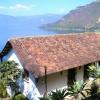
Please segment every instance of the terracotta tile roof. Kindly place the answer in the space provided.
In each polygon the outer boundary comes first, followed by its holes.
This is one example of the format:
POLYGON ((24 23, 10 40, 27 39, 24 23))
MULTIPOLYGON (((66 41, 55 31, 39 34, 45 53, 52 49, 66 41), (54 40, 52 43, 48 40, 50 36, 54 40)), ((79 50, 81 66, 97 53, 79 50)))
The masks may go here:
POLYGON ((12 47, 16 52, 21 62, 25 67, 28 70, 34 73, 35 76, 44 76, 44 66, 48 67, 47 68, 47 74, 49 74, 65 70, 83 65, 93 62, 98 61, 100 61, 100 34, 88 34, 86 35, 82 34, 80 35, 62 35, 43 37, 34 37, 20 38, 12 39, 9 41, 12 46, 12 47))

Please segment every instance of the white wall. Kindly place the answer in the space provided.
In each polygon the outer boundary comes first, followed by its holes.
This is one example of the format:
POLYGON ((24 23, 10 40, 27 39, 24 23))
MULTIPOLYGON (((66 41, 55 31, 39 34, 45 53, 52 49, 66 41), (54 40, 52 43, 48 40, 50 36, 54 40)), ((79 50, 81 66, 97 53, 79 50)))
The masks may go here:
POLYGON ((14 50, 12 49, 6 57, 6 60, 11 61, 16 61, 14 62, 18 63, 18 68, 23 69, 23 67, 18 58, 14 50))
MULTIPOLYGON (((29 98, 29 100, 39 100, 36 98, 40 97, 40 94, 35 84, 35 79, 30 73, 29 76, 29 81, 24 81, 26 80, 22 79, 22 76, 18 81, 20 88, 20 89, 23 93, 23 94, 29 98)), ((16 52, 12 49, 9 54, 5 57, 5 60, 12 61, 12 60, 19 64, 18 67, 19 69, 23 70, 23 67, 19 60, 17 54, 16 56, 16 52)))
MULTIPOLYGON (((67 88, 67 71, 63 71, 62 75, 61 73, 57 73, 49 75, 48 74, 47 81, 47 91, 50 92, 52 90, 64 88, 67 88)), ((42 78, 40 78, 37 83, 37 86, 39 90, 41 95, 43 95, 44 91, 45 93, 45 88, 44 77, 42 78)))
POLYGON ((30 74, 29 76, 29 80, 21 79, 19 79, 19 85, 21 90, 25 96, 29 98, 29 100, 38 100, 38 97, 42 97, 41 96, 35 84, 35 80, 33 76, 33 75, 30 74))
MULTIPOLYGON (((48 75, 47 80, 47 91, 50 92, 51 90, 60 89, 67 88, 68 87, 67 82, 67 74, 68 72, 67 71, 63 71, 62 76, 60 73, 56 73, 54 74, 48 75)), ((44 76, 42 79, 41 77, 37 83, 37 86, 41 95, 43 95, 44 91, 45 93, 45 89, 44 76)), ((83 80, 83 75, 84 75, 83 71, 83 67, 79 67, 77 68, 76 69, 77 73, 76 74, 76 81, 80 81, 83 80)))
POLYGON ((75 69, 77 70, 76 79, 78 81, 83 80, 84 72, 84 68, 85 67, 81 66, 75 69))

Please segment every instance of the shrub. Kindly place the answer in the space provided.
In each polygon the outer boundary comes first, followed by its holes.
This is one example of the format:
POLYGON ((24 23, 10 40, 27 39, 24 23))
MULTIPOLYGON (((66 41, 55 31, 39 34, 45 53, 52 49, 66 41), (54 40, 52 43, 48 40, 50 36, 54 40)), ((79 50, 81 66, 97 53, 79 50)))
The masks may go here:
POLYGON ((84 99, 85 100, 100 100, 100 93, 96 94, 94 96, 90 96, 84 99))
POLYGON ((20 94, 15 95, 13 99, 14 100, 28 100, 27 96, 26 98, 22 93, 18 93, 20 94))
POLYGON ((65 98, 68 94, 66 89, 61 90, 57 90, 57 88, 55 92, 53 91, 52 90, 50 95, 49 93, 49 95, 51 99, 52 100, 64 100, 65 98))
POLYGON ((68 95, 73 96, 76 98, 78 98, 80 94, 81 95, 83 96, 81 97, 85 97, 84 91, 85 92, 87 92, 88 94, 89 90, 90 89, 85 89, 86 83, 85 83, 82 81, 77 81, 79 82, 74 82, 74 84, 69 87, 68 90, 68 95))
POLYGON ((100 78, 100 66, 96 66, 92 64, 93 65, 89 66, 89 69, 88 69, 90 77, 96 78, 94 79, 100 78))
MULTIPOLYGON (((3 83, 4 87, 8 86, 12 87, 11 88, 15 93, 18 92, 19 88, 18 90, 17 79, 19 78, 21 71, 21 70, 17 68, 18 64, 13 61, 4 61, 6 62, 1 62, 0 65, 0 81, 3 83)), ((3 88, 3 87, 2 86, 2 88, 3 88)), ((6 91, 6 88, 5 89, 6 91)), ((1 92, 1 91, 0 90, 0 92, 1 92)), ((8 92, 8 94, 9 94, 9 93, 8 92)))
POLYGON ((4 82, 0 82, 0 98, 4 98, 8 97, 7 90, 6 92, 6 88, 3 83, 4 82))
POLYGON ((50 100, 47 96, 47 99, 44 95, 43 97, 40 97, 39 100, 50 100))
POLYGON ((98 94, 99 90, 99 87, 96 82, 93 82, 91 86, 90 92, 91 96, 96 95, 94 94, 98 94))

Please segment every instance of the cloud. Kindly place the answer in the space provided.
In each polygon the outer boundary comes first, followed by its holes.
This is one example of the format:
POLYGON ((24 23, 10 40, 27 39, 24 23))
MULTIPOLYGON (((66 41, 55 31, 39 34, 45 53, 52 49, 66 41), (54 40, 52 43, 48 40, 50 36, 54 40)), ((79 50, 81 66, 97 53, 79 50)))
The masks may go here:
POLYGON ((37 6, 36 5, 26 4, 16 3, 18 4, 6 6, 0 5, 0 13, 12 15, 26 15, 31 14, 29 15, 34 14, 33 9, 37 9, 37 6))
POLYGON ((20 9, 30 9, 30 6, 25 5, 21 4, 17 4, 14 6, 9 6, 9 9, 17 9, 15 10, 20 9))
POLYGON ((6 7, 2 6, 0 6, 0 9, 6 9, 6 7))
POLYGON ((21 9, 23 10, 26 9, 24 10, 29 9, 36 6, 25 5, 21 4, 15 4, 17 5, 9 6, 0 6, 0 10, 21 10, 21 9))
POLYGON ((60 8, 59 11, 61 13, 65 13, 66 11, 66 9, 64 8, 60 8))

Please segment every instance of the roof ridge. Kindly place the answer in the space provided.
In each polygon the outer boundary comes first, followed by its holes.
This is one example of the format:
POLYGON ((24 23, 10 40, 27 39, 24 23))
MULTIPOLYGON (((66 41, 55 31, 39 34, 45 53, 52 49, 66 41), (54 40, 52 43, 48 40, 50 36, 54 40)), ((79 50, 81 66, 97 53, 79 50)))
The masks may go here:
POLYGON ((80 35, 84 33, 76 33, 78 34, 74 33, 70 33, 72 34, 55 34, 45 35, 33 36, 27 36, 15 37, 10 38, 9 37, 8 42, 9 40, 18 39, 31 38, 38 38, 45 37, 49 37, 62 36, 67 35, 65 36, 69 35, 67 36, 72 35, 80 35))
POLYGON ((90 32, 85 34, 84 33, 74 33, 62 34, 53 34, 47 35, 43 35, 33 36, 35 35, 29 36, 19 36, 21 37, 17 36, 19 37, 15 36, 17 37, 8 38, 8 41, 18 39, 31 38, 35 38, 48 37, 60 36, 67 35, 65 36, 69 35, 67 36, 72 35, 80 35, 84 34, 83 35, 96 34, 100 34, 100 32, 96 32, 95 34, 95 32, 91 33, 90 32))

